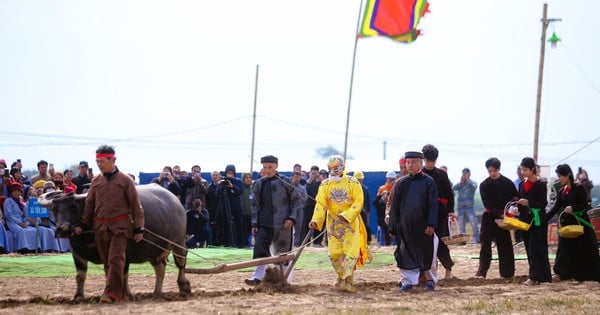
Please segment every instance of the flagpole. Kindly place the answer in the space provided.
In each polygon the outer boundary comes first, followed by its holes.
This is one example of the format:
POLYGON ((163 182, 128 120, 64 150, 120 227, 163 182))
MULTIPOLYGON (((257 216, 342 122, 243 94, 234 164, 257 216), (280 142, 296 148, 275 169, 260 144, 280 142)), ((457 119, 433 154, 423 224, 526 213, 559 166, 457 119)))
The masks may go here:
POLYGON ((347 112, 346 127, 345 131, 344 148, 344 152, 343 154, 344 160, 347 160, 347 149, 349 128, 350 116, 351 105, 353 86, 355 63, 357 47, 361 13, 363 5, 363 0, 360 0, 360 6, 358 12, 357 22, 356 26, 355 37, 352 62, 350 82, 348 102, 347 112))
POLYGON ((257 97, 258 78, 259 74, 259 66, 257 63, 256 68, 255 82, 254 101, 253 117, 252 128, 251 151, 250 158, 250 173, 253 177, 254 150, 255 144, 255 127, 256 119, 257 97))

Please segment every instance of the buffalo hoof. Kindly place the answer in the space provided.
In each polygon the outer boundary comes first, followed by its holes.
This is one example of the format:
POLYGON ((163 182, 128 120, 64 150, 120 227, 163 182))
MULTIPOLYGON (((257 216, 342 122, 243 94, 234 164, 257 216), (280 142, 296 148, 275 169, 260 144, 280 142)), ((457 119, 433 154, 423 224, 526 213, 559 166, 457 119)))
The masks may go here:
POLYGON ((179 281, 178 280, 178 284, 181 297, 182 296, 187 296, 191 295, 191 286, 190 281, 186 279, 187 280, 179 281))
POLYGON ((164 300, 164 298, 162 292, 160 293, 154 293, 152 297, 152 299, 157 301, 164 300))
POLYGON ((72 301, 73 304, 79 304, 83 302, 84 302, 85 298, 83 295, 75 295, 72 301))

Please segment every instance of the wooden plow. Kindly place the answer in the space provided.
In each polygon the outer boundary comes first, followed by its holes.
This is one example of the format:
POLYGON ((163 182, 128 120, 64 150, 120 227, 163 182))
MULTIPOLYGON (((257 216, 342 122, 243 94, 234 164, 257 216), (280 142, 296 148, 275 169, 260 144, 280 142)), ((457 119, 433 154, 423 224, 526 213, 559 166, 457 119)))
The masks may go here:
POLYGON ((262 265, 271 264, 282 264, 291 261, 284 275, 286 280, 306 245, 310 239, 313 229, 310 229, 298 250, 294 253, 286 253, 276 256, 255 259, 247 261, 228 264, 222 264, 209 268, 185 268, 185 273, 198 274, 212 274, 221 273, 229 271, 262 265))

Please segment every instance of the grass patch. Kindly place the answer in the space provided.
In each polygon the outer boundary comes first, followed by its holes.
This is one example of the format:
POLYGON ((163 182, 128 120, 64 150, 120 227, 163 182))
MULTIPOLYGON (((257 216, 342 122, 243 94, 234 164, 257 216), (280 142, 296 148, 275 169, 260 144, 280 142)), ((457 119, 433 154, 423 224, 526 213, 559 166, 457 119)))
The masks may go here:
POLYGON ((584 304, 586 304, 586 302, 580 299, 567 297, 563 298, 559 298, 545 298, 542 300, 542 304, 547 307, 553 308, 558 307, 563 307, 572 308, 580 306, 584 304))
POLYGON ((473 300, 475 301, 471 301, 467 302, 463 309, 467 311, 481 311, 486 310, 486 303, 482 300, 473 300))
MULTIPOLYGON (((14 277, 18 276, 41 277, 74 276, 76 272, 71 253, 58 255, 16 256, 0 256, 0 277, 14 277)), ((216 247, 189 250, 187 268, 210 268, 220 264, 227 264, 251 260, 253 251, 249 249, 225 248, 216 247)), ((326 251, 312 252, 304 251, 295 265, 297 269, 318 270, 331 270, 331 264, 326 251)), ((389 265, 396 264, 393 255, 375 255, 371 263, 366 264, 365 269, 374 269, 389 265)), ((149 263, 130 265, 130 274, 153 274, 154 270, 149 263)), ((89 263, 88 268, 88 275, 104 275, 103 266, 89 263)), ((172 255, 167 266, 167 272, 177 272, 172 255)), ((254 268, 246 268, 238 271, 250 271, 254 268)))

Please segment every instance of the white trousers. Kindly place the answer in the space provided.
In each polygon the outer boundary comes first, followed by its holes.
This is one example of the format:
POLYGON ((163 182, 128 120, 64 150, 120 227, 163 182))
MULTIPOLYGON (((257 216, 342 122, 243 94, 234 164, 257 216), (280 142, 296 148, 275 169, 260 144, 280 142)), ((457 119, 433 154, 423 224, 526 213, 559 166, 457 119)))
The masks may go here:
MULTIPOLYGON (((439 279, 438 276, 437 267, 438 263, 437 258, 437 250, 439 242, 439 239, 435 233, 433 239, 434 244, 433 249, 433 255, 432 264, 429 270, 423 272, 427 280, 431 280, 435 283, 437 283, 439 279)), ((419 285, 419 277, 420 271, 417 267, 417 269, 400 269, 401 277, 401 283, 404 284, 419 285)))

